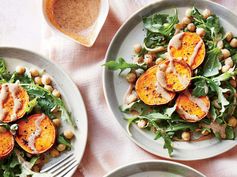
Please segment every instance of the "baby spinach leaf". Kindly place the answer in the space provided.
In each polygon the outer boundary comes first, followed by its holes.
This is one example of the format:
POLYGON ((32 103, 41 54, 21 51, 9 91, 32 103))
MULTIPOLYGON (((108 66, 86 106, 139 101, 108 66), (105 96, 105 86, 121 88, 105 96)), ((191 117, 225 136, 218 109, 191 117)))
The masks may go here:
POLYGON ((121 73, 126 69, 133 69, 135 70, 140 69, 144 69, 142 70, 146 69, 146 65, 142 64, 144 65, 140 65, 132 63, 127 63, 123 58, 119 58, 116 60, 112 60, 107 62, 102 66, 105 66, 107 69, 112 70, 121 70, 120 73, 121 73))
POLYGON ((221 55, 221 50, 219 48, 215 48, 207 52, 207 56, 205 60, 205 62, 203 68, 203 74, 205 77, 209 77, 214 76, 218 74, 219 74, 219 68, 221 67, 221 63, 220 63, 219 59, 221 55))

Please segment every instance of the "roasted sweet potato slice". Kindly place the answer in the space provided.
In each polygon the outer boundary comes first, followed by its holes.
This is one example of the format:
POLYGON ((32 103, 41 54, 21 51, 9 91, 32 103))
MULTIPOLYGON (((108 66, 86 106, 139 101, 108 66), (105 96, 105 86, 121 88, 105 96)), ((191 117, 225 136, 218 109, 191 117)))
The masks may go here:
POLYGON ((195 33, 188 32, 184 32, 176 35, 170 40, 168 47, 168 52, 171 57, 176 58, 180 58, 190 65, 192 69, 194 69, 201 65, 205 57, 205 45, 203 41, 200 36, 195 33))
POLYGON ((26 91, 20 85, 11 83, 6 83, 8 84, 1 84, 0 87, 0 121, 7 123, 17 120, 24 116, 26 107, 27 107, 29 101, 29 97, 26 91))
POLYGON ((166 60, 162 62, 158 65, 158 71, 157 75, 158 81, 163 88, 170 91, 177 92, 185 90, 188 86, 190 82, 192 73, 191 69, 187 63, 183 61, 181 61, 170 59, 171 60, 166 60), (162 66, 162 68, 159 67, 162 66))
POLYGON ((14 138, 12 134, 11 135, 10 131, 8 131, 0 133, 0 159, 7 157, 12 151, 14 147, 14 138))
POLYGON ((145 103, 149 105, 160 105, 165 104, 169 102, 174 98, 175 94, 176 93, 172 92, 166 90, 161 86, 157 80, 157 73, 158 67, 157 65, 150 68, 144 73, 140 76, 136 83, 136 91, 140 99, 145 103))
POLYGON ((19 146, 27 152, 33 154, 39 154, 44 152, 50 149, 54 143, 55 142, 56 132, 55 128, 52 122, 46 115, 42 114, 35 114, 27 118, 19 120, 18 125, 19 127, 15 139, 19 146))
POLYGON ((189 91, 186 90, 186 91, 180 94, 176 101, 177 106, 176 109, 176 110, 180 116, 182 118, 188 122, 196 122, 202 119, 208 114, 210 106, 210 102, 208 97, 207 96, 195 97, 191 95, 189 91))

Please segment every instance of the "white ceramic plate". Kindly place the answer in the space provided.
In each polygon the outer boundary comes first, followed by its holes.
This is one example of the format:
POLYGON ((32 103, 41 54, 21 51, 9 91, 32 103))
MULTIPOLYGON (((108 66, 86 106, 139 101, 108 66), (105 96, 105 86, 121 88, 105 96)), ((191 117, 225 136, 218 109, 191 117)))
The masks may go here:
MULTIPOLYGON (((65 122, 62 123, 62 126, 72 130, 75 135, 75 139, 73 142, 73 146, 72 150, 78 161, 78 164, 81 160, 85 149, 87 138, 88 125, 86 111, 82 97, 78 89, 71 79, 67 75, 63 70, 50 61, 39 55, 32 52, 21 49, 13 48, 9 48, 0 48, 0 57, 4 58, 8 67, 10 71, 13 71, 17 65, 24 66, 30 68, 35 67, 41 69, 45 69, 47 73, 53 77, 53 82, 58 90, 62 93, 62 97, 68 109, 75 121, 78 128, 74 129, 65 122)), ((64 153, 59 157, 53 159, 48 163, 43 167, 47 167, 55 163, 59 160, 65 157, 68 153, 64 153)), ((78 167, 74 167, 65 177, 71 177, 77 168, 78 167)))
MULTIPOLYGON (((106 57, 106 61, 120 57, 124 57, 130 63, 133 53, 133 45, 137 43, 143 43, 143 41, 145 34, 142 22, 142 17, 150 15, 157 12, 174 14, 174 8, 177 8, 180 20, 184 15, 186 9, 194 6, 202 10, 207 8, 214 12, 220 19, 222 24, 225 28, 225 30, 235 32, 237 28, 237 16, 233 13, 224 7, 215 3, 205 0, 167 0, 163 1, 159 1, 151 4, 143 8, 137 12, 130 18, 126 22, 119 30, 113 39, 107 52, 106 57)), ((220 142, 214 138, 213 139, 197 142, 174 142, 174 150, 172 159, 181 160, 195 160, 209 158, 220 154, 227 151, 232 148, 237 144, 237 140, 227 140, 220 142)), ((104 92, 108 106, 119 123, 126 132, 127 121, 123 119, 124 115, 120 112, 118 107, 122 104, 122 99, 124 94, 128 88, 128 84, 125 79, 118 76, 118 72, 114 72, 104 69, 103 76, 104 92)), ((129 138, 142 148, 153 154, 166 158, 170 158, 166 149, 163 149, 163 140, 154 141, 154 135, 148 132, 139 129, 135 126, 131 126, 132 138, 130 135, 129 138)))
POLYGON ((126 165, 118 168, 103 177, 204 177, 206 176, 202 174, 196 170, 188 166, 184 165, 180 163, 169 161, 159 160, 156 160, 152 161, 143 161, 126 165))

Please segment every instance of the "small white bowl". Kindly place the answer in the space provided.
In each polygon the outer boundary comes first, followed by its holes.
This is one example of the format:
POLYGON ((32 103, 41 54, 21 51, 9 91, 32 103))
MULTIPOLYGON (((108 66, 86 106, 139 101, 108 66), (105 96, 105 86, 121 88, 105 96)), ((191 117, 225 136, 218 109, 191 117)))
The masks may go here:
POLYGON ((109 1, 107 0, 101 0, 100 4, 100 8, 98 17, 95 23, 95 26, 93 30, 93 36, 92 34, 88 43, 86 43, 82 41, 77 40, 69 35, 66 34, 56 27, 52 23, 49 19, 46 11, 47 7, 46 6, 48 0, 43 0, 42 7, 42 11, 45 19, 48 25, 56 32, 62 35, 63 36, 68 38, 84 46, 88 47, 92 47, 98 36, 101 30, 103 25, 104 25, 106 19, 109 11, 109 1))

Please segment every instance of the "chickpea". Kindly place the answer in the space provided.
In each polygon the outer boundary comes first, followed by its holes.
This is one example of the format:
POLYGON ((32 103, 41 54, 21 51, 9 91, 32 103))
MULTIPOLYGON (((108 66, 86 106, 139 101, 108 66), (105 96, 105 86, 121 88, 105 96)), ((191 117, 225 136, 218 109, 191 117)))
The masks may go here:
POLYGON ((227 49, 222 49, 221 51, 224 59, 228 58, 230 55, 230 51, 227 49))
POLYGON ((202 135, 207 136, 209 133, 209 131, 207 130, 203 130, 201 133, 202 135))
POLYGON ((26 68, 22 66, 18 66, 16 67, 16 71, 18 74, 22 74, 21 75, 25 73, 26 69, 26 68))
POLYGON ((34 78, 34 80, 35 84, 42 85, 42 82, 41 77, 38 76, 34 78))
POLYGON ((233 67, 234 64, 232 58, 231 57, 227 57, 229 58, 225 59, 225 65, 230 65, 228 66, 233 67))
POLYGON ((34 77, 39 76, 39 71, 35 68, 31 68, 33 69, 30 69, 31 76, 34 77))
POLYGON ((153 60, 153 58, 151 54, 145 54, 144 57, 144 62, 149 65, 151 65, 153 60))
POLYGON ((185 17, 183 18, 181 23, 184 23, 182 24, 187 25, 191 23, 191 19, 187 17, 185 17))
POLYGON ((52 92, 53 91, 53 87, 50 85, 44 85, 44 88, 49 91, 52 92))
POLYGON ((55 119, 53 119, 53 124, 57 127, 59 127, 61 124, 61 120, 57 118, 55 119))
POLYGON ((57 146, 57 150, 60 152, 64 151, 66 149, 66 145, 62 144, 60 144, 57 146))
POLYGON ((202 14, 205 19, 207 19, 210 15, 211 17, 211 11, 209 9, 205 9, 202 14))
POLYGON ((167 65, 163 63, 159 65, 159 69, 162 71, 165 71, 167 66, 165 66, 167 65))
POLYGON ((70 139, 72 139, 74 136, 73 132, 69 130, 65 130, 63 133, 65 138, 70 139))
POLYGON ((192 23, 190 23, 189 25, 188 23, 187 29, 192 32, 194 32, 196 30, 196 26, 192 23))
POLYGON ((230 68, 230 66, 228 65, 224 65, 223 67, 222 65, 221 71, 222 69, 222 73, 223 73, 227 72, 230 68))
POLYGON ((134 52, 137 54, 141 52, 142 48, 141 44, 135 44, 134 47, 134 52))
POLYGON ((142 119, 143 120, 138 120, 137 122, 137 126, 141 129, 145 128, 147 124, 147 121, 142 119))
POLYGON ((134 83, 136 81, 137 77, 136 73, 132 72, 131 72, 127 74, 126 79, 129 83, 134 83))
POLYGON ((237 120, 233 115, 228 121, 228 125, 235 128, 237 125, 237 120))
POLYGON ((58 150, 54 149, 53 148, 50 152, 51 157, 53 157, 54 158, 59 156, 60 154, 58 150))
POLYGON ((134 63, 143 63, 144 62, 144 58, 142 57, 136 57, 133 59, 134 63))
POLYGON ((4 126, 0 126, 0 133, 5 133, 7 130, 4 126))
POLYGON ((204 37, 206 33, 204 29, 202 28, 198 28, 197 27, 196 32, 200 37, 204 37))
POLYGON ((237 84, 235 80, 233 79, 231 79, 230 82, 231 86, 235 88, 236 88, 237 84))
POLYGON ((44 85, 48 85, 51 84, 51 78, 47 75, 43 75, 42 78, 42 82, 44 85))
POLYGON ((52 96, 53 94, 54 96, 59 98, 60 96, 61 98, 61 93, 56 89, 55 88, 52 92, 52 96))
POLYGON ((192 13, 192 9, 187 9, 185 13, 185 14, 187 17, 191 17, 192 13))
POLYGON ((230 43, 230 46, 234 48, 237 48, 237 39, 235 38, 233 38, 230 43))
POLYGON ((32 168, 32 171, 36 172, 40 172, 40 167, 38 165, 34 165, 32 168))
POLYGON ((225 35, 226 40, 229 42, 231 41, 233 37, 233 33, 231 32, 227 32, 225 35))
POLYGON ((224 45, 222 40, 221 40, 217 42, 217 47, 220 49, 222 49, 224 45))
POLYGON ((188 132, 184 131, 181 136, 184 141, 190 141, 191 137, 191 136, 190 132, 188 132))

